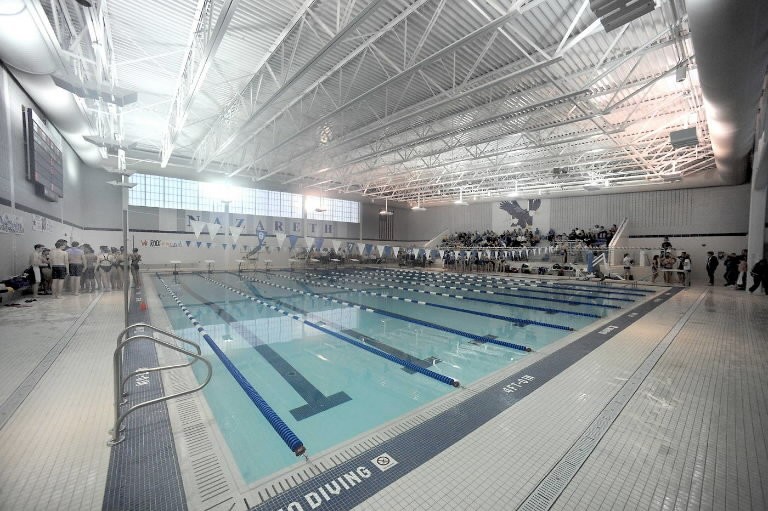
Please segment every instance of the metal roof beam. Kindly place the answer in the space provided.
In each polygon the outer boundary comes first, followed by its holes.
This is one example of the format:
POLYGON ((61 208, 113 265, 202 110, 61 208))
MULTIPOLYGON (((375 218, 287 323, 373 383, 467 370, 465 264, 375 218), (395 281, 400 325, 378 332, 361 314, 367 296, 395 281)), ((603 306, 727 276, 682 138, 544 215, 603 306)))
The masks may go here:
POLYGON ((166 166, 172 154, 177 135, 184 127, 191 103, 204 80, 209 67, 224 36, 228 26, 236 10, 240 0, 223 0, 215 26, 212 22, 215 0, 202 0, 186 58, 183 64, 174 98, 171 104, 167 125, 161 141, 161 168, 166 166))

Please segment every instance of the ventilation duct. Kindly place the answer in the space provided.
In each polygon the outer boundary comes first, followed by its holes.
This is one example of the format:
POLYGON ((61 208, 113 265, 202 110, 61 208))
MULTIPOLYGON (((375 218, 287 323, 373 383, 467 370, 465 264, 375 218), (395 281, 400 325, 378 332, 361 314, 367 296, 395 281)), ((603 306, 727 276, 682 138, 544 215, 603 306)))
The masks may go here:
POLYGON ((87 164, 94 167, 101 167, 103 162, 97 148, 83 140, 83 136, 94 132, 73 95, 55 85, 50 75, 65 68, 65 64, 59 57, 58 46, 50 24, 38 3, 31 0, 0 0, 0 60, 10 67, 13 75, 46 116, 56 127, 82 160, 87 164))
POLYGON ((761 0, 720 1, 716 0, 688 0, 686 4, 699 78, 703 94, 708 125, 719 176, 723 184, 740 184, 745 181, 749 154, 755 143, 755 124, 759 98, 768 60, 768 2, 761 0))

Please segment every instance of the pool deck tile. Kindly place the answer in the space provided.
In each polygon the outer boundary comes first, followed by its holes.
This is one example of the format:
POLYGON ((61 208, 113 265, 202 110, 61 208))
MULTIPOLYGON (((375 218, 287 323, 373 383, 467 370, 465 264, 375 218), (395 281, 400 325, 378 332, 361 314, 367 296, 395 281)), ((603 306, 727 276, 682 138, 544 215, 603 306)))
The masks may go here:
MULTIPOLYGON (((593 451, 554 501, 551 509, 768 509, 768 337, 768 298, 724 288, 693 287, 680 292, 514 405, 357 505, 342 495, 317 509, 404 510, 482 510, 519 508, 580 437, 653 350, 691 308, 693 312, 619 414, 606 428, 593 451)), ((42 296, 32 307, 0 309, 3 333, 0 345, 0 408, 12 411, 0 431, 0 509, 102 509, 110 449, 105 445, 112 418, 111 357, 115 337, 122 327, 122 293, 66 296, 62 301, 42 296)), ((253 505, 276 493, 278 478, 249 487, 230 473, 226 507, 245 510, 244 497, 253 505)), ((319 454, 293 472, 295 482, 318 475, 318 466, 339 467, 331 452, 319 454)), ((197 491, 186 483, 194 477, 189 450, 176 438, 187 494, 197 491)), ((226 475, 230 463, 215 431, 209 436, 226 475)), ((386 434, 372 433, 370 441, 361 440, 374 455, 386 434)), ((212 504, 188 495, 189 509, 204 509, 212 504)), ((405 431, 418 422, 406 417, 390 428, 405 431)), ((470 394, 493 384, 484 382, 462 392, 470 394)), ((173 424, 177 418, 179 404, 170 406, 173 424)), ((537 353, 524 363, 533 363, 546 353, 537 353)), ((281 474, 279 481, 291 478, 288 472, 281 474)), ((474 410, 457 408, 469 416, 474 410)), ((350 457, 336 453, 338 461, 350 457)))

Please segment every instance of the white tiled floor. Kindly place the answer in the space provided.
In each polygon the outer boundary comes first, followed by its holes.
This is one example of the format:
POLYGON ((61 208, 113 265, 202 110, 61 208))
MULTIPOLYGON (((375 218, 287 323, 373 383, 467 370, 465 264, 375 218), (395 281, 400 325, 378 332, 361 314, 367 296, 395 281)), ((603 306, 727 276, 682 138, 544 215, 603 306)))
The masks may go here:
MULTIPOLYGON (((520 505, 661 340, 675 326, 703 292, 707 294, 554 505, 557 509, 767 509, 768 501, 768 298, 722 288, 694 288, 685 290, 474 433, 358 506, 367 510, 475 509, 480 510, 515 509, 520 505)), ((113 293, 52 300, 45 296, 27 308, 1 308, 0 313, 0 404, 5 403, 48 355, 66 345, 5 425, 0 430, 0 510, 52 509, 85 510, 101 508, 109 453, 106 441, 111 419, 111 356, 122 321, 122 294, 113 293)))

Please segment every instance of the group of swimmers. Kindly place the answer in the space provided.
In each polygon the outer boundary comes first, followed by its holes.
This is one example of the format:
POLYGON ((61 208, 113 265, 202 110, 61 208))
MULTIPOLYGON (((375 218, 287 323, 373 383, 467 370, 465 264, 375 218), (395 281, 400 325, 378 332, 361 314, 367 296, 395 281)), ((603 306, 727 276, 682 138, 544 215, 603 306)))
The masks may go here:
POLYGON ((109 291, 122 288, 125 277, 124 266, 127 258, 135 287, 140 289, 141 283, 139 271, 141 259, 138 248, 134 248, 131 254, 126 255, 125 247, 117 247, 100 246, 98 255, 89 244, 80 245, 76 240, 70 244, 63 238, 55 243, 54 249, 50 249, 40 244, 36 244, 29 260, 31 272, 30 278, 34 296, 41 294, 51 294, 55 298, 61 298, 65 281, 69 281, 69 291, 76 296, 81 292, 109 291))

